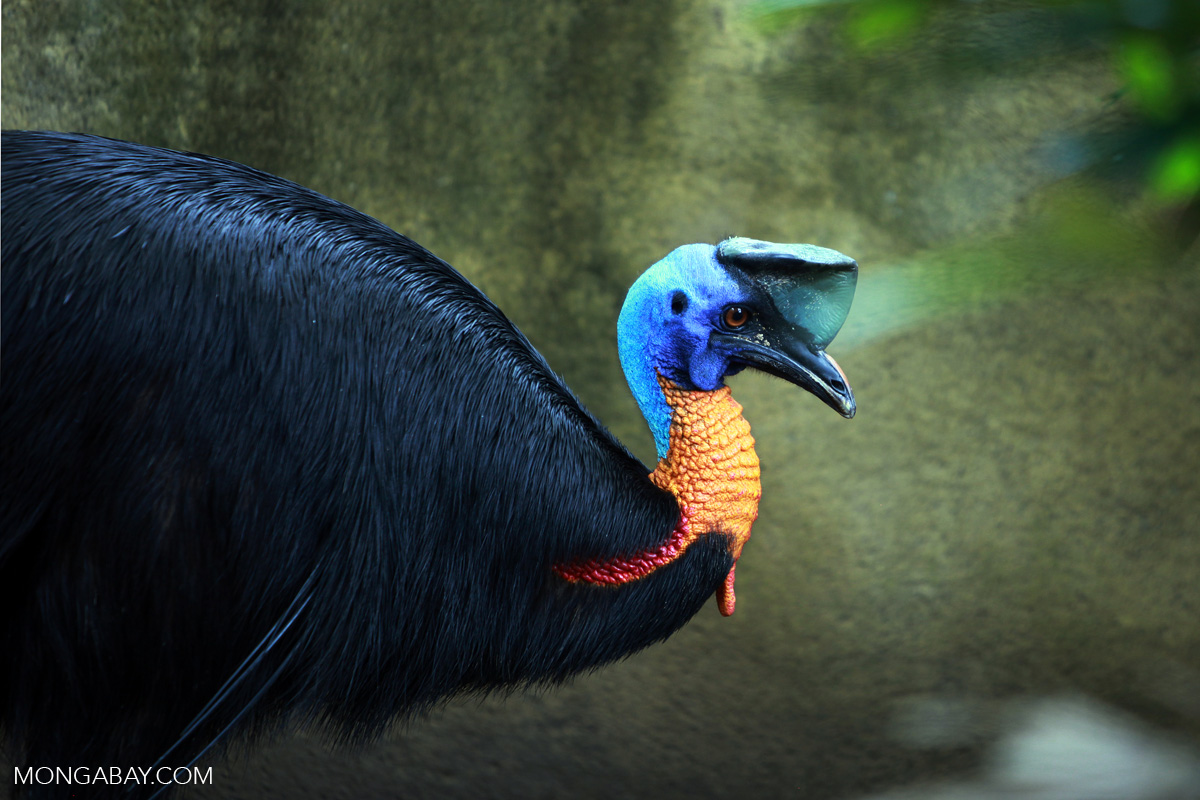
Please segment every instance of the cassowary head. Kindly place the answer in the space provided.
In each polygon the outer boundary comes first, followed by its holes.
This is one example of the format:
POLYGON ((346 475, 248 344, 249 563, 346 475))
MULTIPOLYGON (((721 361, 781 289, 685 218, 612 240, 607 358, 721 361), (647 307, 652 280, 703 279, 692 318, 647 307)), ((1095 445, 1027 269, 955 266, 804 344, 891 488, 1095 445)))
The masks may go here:
POLYGON ((622 364, 633 392, 653 432, 660 459, 667 454, 671 411, 657 383, 658 374, 685 390, 715 391, 725 378, 751 366, 807 389, 848 419, 855 414, 855 399, 842 371, 825 350, 846 319, 856 288, 857 262, 837 251, 806 244, 780 244, 733 237, 715 246, 696 244, 679 247, 645 272, 629 290, 619 321, 619 345, 622 364))

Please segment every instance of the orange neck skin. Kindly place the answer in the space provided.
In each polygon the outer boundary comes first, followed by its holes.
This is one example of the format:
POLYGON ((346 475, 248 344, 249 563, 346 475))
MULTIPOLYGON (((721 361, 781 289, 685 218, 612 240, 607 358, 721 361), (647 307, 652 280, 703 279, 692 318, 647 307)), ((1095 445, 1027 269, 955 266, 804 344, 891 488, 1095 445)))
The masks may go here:
POLYGON ((679 557, 689 545, 703 535, 714 533, 728 536, 735 564, 716 594, 721 615, 732 615, 735 606, 734 581, 736 563, 757 517, 761 491, 759 462, 749 427, 727 385, 711 392, 682 390, 660 375, 657 380, 672 411, 668 452, 649 476, 652 482, 675 495, 682 514, 670 537, 660 546, 628 557, 555 566, 554 571, 565 580, 604 584, 622 584, 642 577, 679 557))

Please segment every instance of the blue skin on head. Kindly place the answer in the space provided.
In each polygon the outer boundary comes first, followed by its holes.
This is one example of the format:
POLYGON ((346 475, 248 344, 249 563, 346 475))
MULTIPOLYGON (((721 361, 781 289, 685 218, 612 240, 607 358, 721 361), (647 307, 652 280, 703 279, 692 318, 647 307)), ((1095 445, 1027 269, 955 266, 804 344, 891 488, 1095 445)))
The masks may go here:
POLYGON ((664 458, 668 451, 671 410, 656 379, 659 373, 683 389, 711 391, 721 387, 725 376, 741 369, 741 365, 730 366, 731 353, 726 345, 709 339, 719 329, 722 312, 729 306, 749 301, 747 293, 716 260, 716 246, 695 243, 677 248, 642 274, 628 291, 618 322, 618 341, 621 364, 633 394, 654 436, 658 458, 664 458))

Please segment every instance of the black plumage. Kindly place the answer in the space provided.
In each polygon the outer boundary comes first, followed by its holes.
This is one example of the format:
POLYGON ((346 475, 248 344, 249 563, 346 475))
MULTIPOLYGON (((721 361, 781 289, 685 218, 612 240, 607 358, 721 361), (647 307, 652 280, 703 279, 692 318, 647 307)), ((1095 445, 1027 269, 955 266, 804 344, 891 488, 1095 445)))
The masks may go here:
POLYGON ((289 712, 329 722, 349 736, 365 736, 452 693, 558 680, 645 647, 675 631, 701 607, 732 566, 724 536, 710 536, 644 580, 616 588, 560 581, 550 567, 567 559, 608 558, 654 546, 669 534, 679 514, 675 499, 646 480, 647 471, 582 406, 505 316, 455 270, 408 239, 361 213, 284 180, 223 160, 80 135, 6 131, 2 143, 2 321, 0 363, 0 653, 2 722, 17 765, 184 765, 228 729, 258 729, 289 712))

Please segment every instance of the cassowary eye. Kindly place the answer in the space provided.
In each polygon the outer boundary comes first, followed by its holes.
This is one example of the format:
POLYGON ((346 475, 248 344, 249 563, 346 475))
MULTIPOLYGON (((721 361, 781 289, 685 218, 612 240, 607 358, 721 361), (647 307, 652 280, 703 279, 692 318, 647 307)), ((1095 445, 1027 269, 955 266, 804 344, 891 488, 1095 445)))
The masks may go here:
POLYGON ((722 319, 726 327, 735 329, 743 326, 749 321, 751 314, 746 308, 736 305, 726 307, 722 319))

